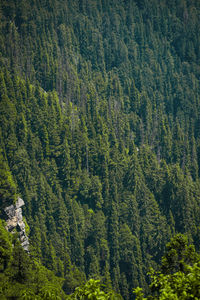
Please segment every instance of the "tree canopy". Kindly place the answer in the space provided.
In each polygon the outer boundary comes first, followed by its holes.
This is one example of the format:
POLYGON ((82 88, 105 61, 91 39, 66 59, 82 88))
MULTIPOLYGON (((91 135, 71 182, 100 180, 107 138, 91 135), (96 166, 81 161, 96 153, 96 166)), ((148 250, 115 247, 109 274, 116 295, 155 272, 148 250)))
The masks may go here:
MULTIPOLYGON (((165 246, 176 233, 186 234, 198 249, 200 244, 200 61, 200 2, 193 0, 142 0, 114 0, 48 0, 44 1, 16 0, 0 0, 0 150, 0 218, 5 221, 4 208, 15 202, 19 195, 24 201, 23 214, 29 227, 29 239, 31 244, 30 257, 21 253, 20 246, 4 233, 4 242, 2 275, 5 279, 14 255, 22 260, 23 266, 28 265, 33 255, 35 263, 21 275, 13 261, 13 279, 19 287, 14 292, 19 298, 23 275, 29 281, 34 270, 40 269, 54 286, 54 279, 59 277, 59 292, 53 287, 51 291, 57 296, 62 291, 67 295, 73 294, 75 288, 96 279, 128 300, 133 298, 132 289, 140 286, 147 293, 149 280, 147 274, 150 268, 157 269, 164 252, 165 246)), ((171 274, 166 272, 172 259, 175 274, 183 271, 178 252, 171 250, 163 262, 163 283, 171 274)), ((197 273, 198 265, 190 264, 189 255, 187 265, 197 273)), ((30 292, 37 293, 34 286, 30 292)), ((42 292, 38 286, 38 295, 42 292)), ((5 297, 10 297, 5 290, 5 297)), ((180 253, 183 257, 188 253, 180 253)))

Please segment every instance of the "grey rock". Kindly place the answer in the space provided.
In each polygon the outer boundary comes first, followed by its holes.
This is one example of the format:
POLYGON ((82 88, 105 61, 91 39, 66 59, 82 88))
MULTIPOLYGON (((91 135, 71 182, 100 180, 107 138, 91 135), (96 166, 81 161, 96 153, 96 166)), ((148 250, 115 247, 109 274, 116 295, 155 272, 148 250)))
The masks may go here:
POLYGON ((20 240, 21 244, 25 251, 28 251, 29 247, 29 242, 25 232, 25 225, 23 221, 22 211, 21 207, 24 205, 24 201, 20 198, 18 198, 18 199, 15 206, 13 205, 10 206, 5 208, 4 210, 8 218, 6 221, 7 225, 6 224, 6 228, 9 232, 13 232, 14 229, 17 228, 15 229, 19 232, 20 240))
POLYGON ((23 220, 22 211, 22 210, 23 209, 19 208, 15 210, 17 217, 19 222, 23 220))
POLYGON ((5 208, 4 210, 8 217, 11 218, 15 216, 15 209, 14 205, 12 205, 10 206, 5 208))
POLYGON ((21 244, 24 249, 24 250, 28 251, 29 247, 29 242, 30 241, 26 240, 25 241, 21 243, 21 244))
POLYGON ((20 221, 18 221, 17 226, 19 226, 20 232, 25 232, 25 225, 23 221, 18 222, 20 221))
POLYGON ((23 198, 22 200, 19 196, 18 199, 16 203, 16 207, 17 209, 23 206, 24 206, 25 202, 24 204, 23 198))
POLYGON ((6 226, 7 230, 10 232, 15 228, 16 228, 18 221, 16 216, 15 215, 9 218, 8 219, 6 222, 7 225, 6 226))

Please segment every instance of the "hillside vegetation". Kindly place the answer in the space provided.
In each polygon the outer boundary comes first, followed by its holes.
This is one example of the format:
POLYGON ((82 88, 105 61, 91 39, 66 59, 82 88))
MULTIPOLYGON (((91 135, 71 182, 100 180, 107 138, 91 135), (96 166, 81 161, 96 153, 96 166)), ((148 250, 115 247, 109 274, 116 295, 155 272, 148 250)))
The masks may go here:
POLYGON ((149 281, 147 273, 151 267, 156 269, 163 255, 166 244, 175 233, 185 233, 198 249, 200 242, 200 2, 196 0, 78 0, 9 0, 0 0, 0 179, 1 215, 3 219, 3 209, 15 201, 18 194, 24 201, 23 213, 30 228, 29 238, 31 243, 30 253, 46 273, 51 274, 51 283, 60 276, 59 286, 67 294, 71 294, 75 288, 91 278, 101 280, 107 287, 107 292, 112 288, 126 299, 133 299, 132 289, 140 286, 147 292, 149 281))

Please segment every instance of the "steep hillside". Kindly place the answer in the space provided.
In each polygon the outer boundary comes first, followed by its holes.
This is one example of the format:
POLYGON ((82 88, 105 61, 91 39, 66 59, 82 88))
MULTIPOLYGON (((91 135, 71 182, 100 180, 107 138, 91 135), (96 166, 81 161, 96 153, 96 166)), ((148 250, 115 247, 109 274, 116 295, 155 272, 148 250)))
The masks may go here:
POLYGON ((108 0, 84 0, 8 1, 0 0, 0 159, 1 168, 0 179, 1 213, 20 196, 25 202, 23 212, 30 228, 29 238, 36 257, 57 276, 64 278, 63 290, 69 294, 86 278, 99 278, 108 286, 121 293, 124 299, 132 299, 132 288, 139 285, 146 289, 148 285, 147 272, 151 266, 156 267, 171 236, 176 232, 186 233, 196 246, 200 245, 200 38, 200 2, 196 0, 161 1, 157 0, 130 1, 108 0))

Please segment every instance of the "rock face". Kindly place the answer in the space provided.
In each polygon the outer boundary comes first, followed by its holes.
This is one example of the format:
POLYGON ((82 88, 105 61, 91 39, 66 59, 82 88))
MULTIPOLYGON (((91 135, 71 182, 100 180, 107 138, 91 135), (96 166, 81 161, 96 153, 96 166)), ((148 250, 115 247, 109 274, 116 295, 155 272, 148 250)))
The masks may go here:
POLYGON ((25 232, 25 225, 23 221, 22 213, 22 209, 20 208, 24 205, 24 201, 20 198, 18 196, 18 199, 15 205, 12 205, 5 208, 4 210, 7 216, 6 224, 7 222, 6 229, 10 232, 12 232, 16 227, 16 229, 19 233, 20 239, 21 244, 24 249, 24 250, 28 251, 29 247, 29 243, 28 238, 25 232))

